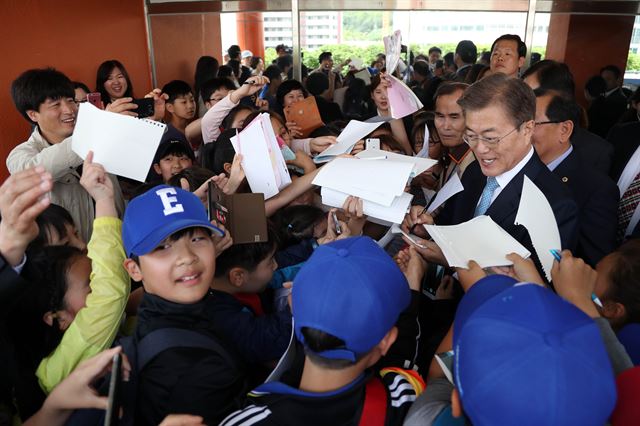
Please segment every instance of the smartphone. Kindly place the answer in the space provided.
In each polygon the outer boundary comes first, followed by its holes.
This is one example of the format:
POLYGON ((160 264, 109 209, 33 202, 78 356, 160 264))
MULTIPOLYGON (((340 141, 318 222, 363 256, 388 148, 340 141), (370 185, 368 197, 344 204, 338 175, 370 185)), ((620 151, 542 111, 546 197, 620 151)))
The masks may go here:
POLYGON ((138 118, 142 118, 149 117, 154 115, 154 98, 143 98, 141 99, 134 99, 133 101, 138 107, 132 111, 138 113, 138 118))
POLYGON ((109 387, 108 404, 106 412, 104 426, 114 426, 119 424, 119 417, 121 405, 122 367, 122 355, 119 353, 113 356, 113 360, 109 387))
POLYGON ((101 94, 97 92, 87 93, 86 98, 87 102, 100 109, 102 109, 101 96, 101 94))
POLYGON ((342 233, 342 229, 335 212, 331 212, 335 228, 335 231, 337 235, 341 235, 342 233))
POLYGON ((378 138, 367 138, 365 141, 365 149, 369 150, 370 149, 380 150, 380 139, 378 138))
POLYGON ((217 198, 217 194, 215 183, 211 181, 208 182, 207 197, 207 206, 208 218, 210 222, 214 220, 219 224, 225 226, 227 225, 228 211, 225 207, 220 204, 217 198))

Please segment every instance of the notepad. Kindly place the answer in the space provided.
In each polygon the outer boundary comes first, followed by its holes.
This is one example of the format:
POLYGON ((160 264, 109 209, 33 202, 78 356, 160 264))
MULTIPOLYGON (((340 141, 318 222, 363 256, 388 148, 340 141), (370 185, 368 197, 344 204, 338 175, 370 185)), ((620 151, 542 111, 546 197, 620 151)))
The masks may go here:
POLYGON ((441 249, 447 261, 451 267, 458 267, 467 268, 469 261, 473 260, 483 268, 495 266, 505 266, 513 264, 505 256, 511 253, 516 253, 527 259, 531 254, 526 248, 497 224, 488 216, 482 215, 460 224, 451 226, 423 225, 429 234, 441 249))
POLYGON ((387 207, 391 206, 395 198, 403 193, 414 165, 409 163, 380 160, 367 160, 355 158, 337 158, 322 168, 313 181, 314 185, 325 187, 370 201, 387 207))
POLYGON ((411 176, 412 178, 424 172, 437 164, 437 160, 426 158, 415 157, 377 149, 367 149, 355 155, 359 158, 375 158, 386 157, 384 160, 411 163, 414 167, 411 176))
MULTIPOLYGON (((390 112, 392 117, 398 119, 414 113, 424 106, 412 90, 401 81, 392 75, 388 75, 388 77, 391 81, 391 86, 387 88, 387 95, 389 103, 390 112)), ((426 139, 424 144, 428 146, 428 139, 426 139)))
POLYGON ((87 102, 81 104, 78 112, 76 124, 72 138, 72 150, 79 156, 84 159, 90 150, 94 153, 93 161, 103 166, 108 173, 133 179, 140 182, 144 182, 150 169, 159 144, 167 125, 151 120, 143 119, 101 110, 87 102))
POLYGON ((263 113, 255 118, 246 128, 230 139, 236 152, 242 155, 242 166, 252 192, 264 194, 266 200, 278 194, 280 190, 291 184, 291 179, 284 159, 272 127, 269 114, 263 113))
POLYGON ((300 127, 302 134, 301 138, 308 138, 313 131, 324 125, 319 112, 316 101, 314 96, 309 96, 303 100, 290 105, 284 109, 285 118, 287 122, 294 122, 300 127))
POLYGON ((374 123, 363 122, 356 120, 351 120, 336 139, 337 142, 323 151, 314 158, 314 162, 317 164, 328 162, 337 156, 350 153, 357 142, 380 126, 382 122, 372 122, 374 123))
MULTIPOLYGON (((386 206, 372 202, 367 200, 363 200, 363 213, 369 217, 379 219, 378 223, 388 224, 401 223, 409 209, 413 195, 404 192, 399 196, 394 198, 390 206, 386 206)), ((349 195, 349 194, 323 187, 321 190, 322 204, 332 207, 341 208, 349 195)))

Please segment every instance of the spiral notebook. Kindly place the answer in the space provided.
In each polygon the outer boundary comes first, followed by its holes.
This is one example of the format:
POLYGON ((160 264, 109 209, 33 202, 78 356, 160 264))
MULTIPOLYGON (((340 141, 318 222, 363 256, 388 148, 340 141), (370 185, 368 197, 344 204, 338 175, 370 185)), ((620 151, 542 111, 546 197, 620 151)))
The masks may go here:
POLYGON ((87 102, 80 105, 76 124, 72 138, 72 148, 74 152, 84 159, 89 151, 93 151, 94 155, 93 161, 102 165, 106 171, 112 174, 133 179, 140 182, 144 182, 151 167, 153 159, 165 129, 167 125, 155 121, 133 117, 101 110, 87 102))

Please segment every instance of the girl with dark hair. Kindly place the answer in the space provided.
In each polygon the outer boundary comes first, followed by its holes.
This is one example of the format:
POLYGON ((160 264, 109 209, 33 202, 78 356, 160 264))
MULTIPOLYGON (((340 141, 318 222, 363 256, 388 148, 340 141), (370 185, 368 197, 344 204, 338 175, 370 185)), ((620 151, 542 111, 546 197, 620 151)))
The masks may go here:
POLYGON ((125 258, 121 234, 121 223, 117 216, 113 196, 113 185, 100 165, 92 164, 90 159, 85 162, 81 181, 83 186, 95 201, 96 217, 93 226, 93 231, 86 255, 75 247, 61 246, 52 246, 30 253, 23 274, 32 286, 25 296, 15 301, 15 305, 8 316, 9 329, 14 339, 21 377, 18 381, 18 403, 21 407, 20 412, 25 418, 32 413, 34 398, 38 399, 38 386, 47 394, 66 377, 82 361, 111 346, 116 336, 126 305, 130 288, 129 276, 122 266, 125 258))
MULTIPOLYGON (((383 74, 374 76, 371 80, 370 90, 371 98, 377 110, 377 115, 383 117, 391 117, 391 113, 389 101, 387 94, 387 88, 390 83, 386 80, 386 76, 383 74)), ((401 144, 406 155, 413 155, 413 152, 409 140, 403 119, 392 119, 390 123, 393 135, 401 144)))
POLYGON ((98 67, 96 79, 96 91, 101 93, 102 101, 105 106, 114 101, 121 98, 128 97, 133 98, 133 87, 127 71, 124 67, 118 60, 112 59, 104 62, 98 67))
POLYGON ((61 245, 74 247, 82 251, 86 251, 86 244, 80 235, 69 212, 61 206, 55 204, 51 204, 35 219, 39 229, 38 236, 29 244, 29 251, 37 250, 47 246, 57 246, 61 245))

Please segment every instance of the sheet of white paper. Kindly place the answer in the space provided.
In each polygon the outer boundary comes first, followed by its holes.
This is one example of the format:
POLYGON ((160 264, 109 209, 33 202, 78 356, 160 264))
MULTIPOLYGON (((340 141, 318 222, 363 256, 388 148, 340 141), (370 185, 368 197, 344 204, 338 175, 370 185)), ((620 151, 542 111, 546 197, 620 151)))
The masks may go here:
POLYGON ((263 193, 266 200, 274 196, 291 182, 282 154, 273 133, 268 114, 261 114, 246 128, 235 136, 231 138, 231 142, 236 152, 242 154, 242 165, 249 184, 253 193, 263 193), (264 115, 267 119, 265 122, 264 115))
POLYGON ((389 207, 393 203, 395 198, 403 193, 413 168, 413 164, 383 160, 368 160, 353 158, 337 158, 323 167, 313 181, 314 185, 325 187, 351 195, 379 204, 389 207))
POLYGON ((374 116, 366 120, 365 119, 365 123, 382 123, 389 122, 393 120, 393 118, 389 116, 390 117, 385 117, 377 115, 374 116))
POLYGON ((400 59, 401 49, 401 39, 402 39, 400 30, 396 30, 393 34, 383 37, 383 42, 385 47, 386 69, 387 74, 392 74, 395 70, 397 66, 400 59))
MULTIPOLYGON (((390 206, 386 206, 365 200, 363 200, 363 213, 369 217, 379 219, 385 222, 392 223, 401 223, 405 216, 410 206, 413 195, 403 192, 401 195, 395 198, 390 206)), ((341 208, 349 194, 323 187, 321 191, 322 199, 323 204, 333 207, 341 208)))
POLYGON ((429 153, 429 143, 428 143, 430 135, 429 129, 427 124, 425 122, 424 131, 424 137, 423 146, 421 150, 416 154, 416 157, 426 158, 430 158, 429 153))
POLYGON ((72 148, 83 160, 91 149, 94 153, 93 161, 102 165, 107 172, 139 181, 144 182, 150 169, 159 144, 167 125, 158 122, 105 111, 99 109, 89 103, 81 103, 78 113, 77 120, 72 139, 72 148))
POLYGON ((367 123, 356 120, 351 120, 336 139, 337 141, 334 145, 330 146, 317 156, 315 157, 314 162, 317 164, 329 161, 337 156, 351 152, 354 145, 360 140, 380 126, 382 122, 367 123))
POLYGON ((505 256, 510 253, 516 253, 525 258, 530 256, 530 252, 488 216, 481 215, 461 224, 449 226, 424 225, 428 233, 439 246, 450 266, 467 268, 469 260, 474 260, 483 268, 494 266, 504 266, 513 264, 505 256))
POLYGON ((530 235, 532 243, 544 270, 547 279, 551 282, 551 269, 553 265, 554 258, 550 251, 551 249, 562 250, 561 241, 558 226, 552 209, 547 199, 537 186, 526 176, 524 178, 522 192, 517 214, 514 223, 525 227, 530 235))
POLYGON ((416 176, 431 168, 438 163, 438 161, 426 158, 415 157, 382 150, 372 149, 368 149, 356 154, 356 157, 361 158, 373 158, 386 157, 386 161, 394 161, 410 163, 414 165, 414 169, 412 175, 416 176))
POLYGON ((353 66, 356 70, 359 70, 363 68, 363 60, 357 57, 352 57, 351 56, 349 65, 353 66))
POLYGON ((427 248, 427 247, 418 242, 415 235, 409 234, 402 230, 399 224, 394 224, 391 226, 390 231, 394 234, 400 234, 405 237, 415 245, 420 248, 427 248))
POLYGON ((389 75, 391 82, 391 86, 387 88, 387 93, 391 115, 394 118, 402 118, 419 110, 423 105, 413 91, 400 80, 391 75, 389 75))
POLYGON ((359 78, 363 80, 367 86, 371 84, 371 77, 369 72, 366 68, 354 74, 354 78, 359 78))
POLYGON ((454 195, 464 190, 464 188, 457 173, 453 173, 453 174, 437 193, 435 198, 432 203, 428 208, 427 211, 430 215, 432 213, 445 202, 454 195))

